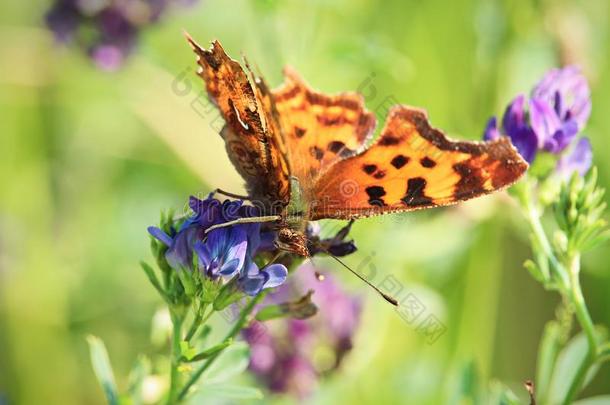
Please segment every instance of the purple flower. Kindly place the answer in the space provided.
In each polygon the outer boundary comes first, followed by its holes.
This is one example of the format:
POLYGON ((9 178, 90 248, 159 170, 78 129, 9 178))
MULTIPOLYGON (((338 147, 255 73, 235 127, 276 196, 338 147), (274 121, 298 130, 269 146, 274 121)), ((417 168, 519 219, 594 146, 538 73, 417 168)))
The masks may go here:
POLYGON ((563 152, 576 142, 577 134, 583 130, 589 117, 591 109, 590 91, 586 79, 577 67, 569 66, 562 69, 554 69, 548 72, 533 90, 530 99, 521 94, 508 105, 502 120, 502 128, 498 127, 496 117, 491 117, 484 131, 484 140, 492 140, 504 135, 508 136, 521 154, 531 164, 538 153, 544 151, 561 156, 556 170, 561 171, 569 170, 577 165, 580 173, 586 172, 591 164, 591 150, 588 141, 580 140, 570 156, 562 156, 563 152))
POLYGON ((321 377, 339 368, 345 356, 352 347, 352 338, 360 322, 361 302, 359 298, 347 294, 331 276, 327 276, 323 281, 318 281, 311 266, 305 265, 297 269, 289 281, 271 294, 265 300, 265 304, 277 304, 293 298, 313 288, 312 300, 319 309, 318 313, 312 318, 304 320, 282 318, 269 321, 264 324, 256 323, 243 331, 243 335, 251 348, 250 370, 273 392, 291 394, 303 400, 314 391, 321 377), (328 362, 320 363, 313 361, 315 353, 321 350, 331 355, 328 362))
POLYGON ((87 53, 98 68, 107 71, 114 71, 122 67, 125 61, 134 48, 140 32, 147 26, 157 23, 171 4, 186 6, 197 0, 145 0, 131 1, 65 0, 55 0, 45 15, 45 23, 53 33, 57 41, 66 44, 72 42, 77 44, 83 51, 87 53))
POLYGON ((531 124, 539 139, 539 147, 556 154, 566 149, 574 139, 578 132, 584 128, 590 115, 591 107, 590 92, 587 81, 576 66, 569 66, 562 69, 553 69, 547 73, 541 81, 537 84, 532 93, 530 114, 531 124))
POLYGON ((213 279, 219 276, 232 277, 243 268, 246 257, 248 242, 245 226, 240 225, 231 227, 217 229, 212 231, 203 242, 199 241, 193 245, 199 259, 200 269, 205 275, 213 279))
POLYGON ((496 117, 492 117, 489 121, 484 132, 484 140, 493 140, 499 138, 502 132, 510 138, 513 144, 526 161, 530 163, 534 160, 537 151, 538 139, 535 133, 528 124, 525 118, 525 108, 526 100, 524 95, 519 95, 508 106, 504 114, 502 122, 503 132, 497 126, 497 121, 496 117))
POLYGON ((118 70, 122 66, 127 55, 127 53, 118 46, 109 44, 101 44, 94 47, 91 52, 91 57, 99 69, 110 72, 118 70))
POLYGON ((280 286, 287 278, 287 268, 281 264, 271 264, 261 269, 254 263, 254 257, 262 251, 270 248, 275 237, 274 232, 261 230, 261 224, 239 224, 216 229, 206 234, 207 229, 214 225, 258 214, 255 208, 243 205, 243 201, 238 200, 221 202, 211 197, 203 201, 191 196, 189 204, 194 213, 184 221, 177 232, 172 229, 170 235, 155 226, 147 228, 151 235, 168 247, 165 257, 169 265, 177 271, 193 271, 193 251, 198 255, 197 270, 204 276, 214 280, 222 276, 225 281, 235 278, 240 289, 248 295, 257 295, 262 289, 280 286))
POLYGON ((253 296, 259 293, 262 289, 273 288, 283 284, 287 277, 287 268, 282 264, 272 264, 261 269, 251 259, 243 270, 239 277, 238 283, 243 291, 247 294, 253 296))
POLYGON ((586 175, 592 164, 592 157, 593 157, 591 145, 589 139, 585 137, 581 137, 578 141, 571 152, 561 157, 557 164, 557 172, 562 178, 567 179, 576 171, 582 176, 586 175))

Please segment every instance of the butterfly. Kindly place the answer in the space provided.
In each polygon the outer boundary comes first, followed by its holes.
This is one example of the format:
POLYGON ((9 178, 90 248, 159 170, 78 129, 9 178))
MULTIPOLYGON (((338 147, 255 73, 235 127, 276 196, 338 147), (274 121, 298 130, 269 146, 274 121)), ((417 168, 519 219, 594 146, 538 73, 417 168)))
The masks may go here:
POLYGON ((305 256, 309 255, 304 231, 307 221, 326 219, 352 220, 363 217, 450 205, 501 190, 511 185, 526 172, 528 165, 506 137, 487 142, 454 141, 430 125, 425 110, 397 104, 391 108, 379 136, 373 141, 376 120, 374 114, 366 109, 362 95, 351 92, 329 95, 313 90, 292 68, 284 68, 285 82, 279 87, 271 91, 262 78, 254 75, 246 61, 246 69, 227 55, 219 42, 214 40, 209 50, 202 48, 187 34, 187 39, 197 57, 198 74, 204 81, 210 99, 219 109, 226 123, 221 132, 230 160, 245 181, 249 199, 259 203, 264 216, 257 218, 243 218, 248 221, 273 221, 278 223, 278 247, 305 256))

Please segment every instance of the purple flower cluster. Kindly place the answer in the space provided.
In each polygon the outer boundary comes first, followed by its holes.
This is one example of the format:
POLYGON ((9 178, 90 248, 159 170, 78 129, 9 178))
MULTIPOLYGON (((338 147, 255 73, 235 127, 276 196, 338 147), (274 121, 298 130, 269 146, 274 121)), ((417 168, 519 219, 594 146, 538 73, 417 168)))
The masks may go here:
POLYGON ((590 168, 592 161, 591 143, 584 136, 577 140, 577 136, 585 127, 591 112, 590 90, 586 79, 577 67, 569 66, 562 69, 554 69, 548 72, 534 88, 529 99, 524 95, 517 96, 509 105, 505 111, 500 129, 495 116, 490 119, 484 132, 484 139, 491 140, 504 134, 510 137, 512 142, 526 160, 531 163, 539 152, 547 152, 561 156, 556 169, 562 175, 569 175, 574 171, 584 174, 590 168))
POLYGON ((112 71, 119 69, 136 44, 138 35, 141 29, 157 22, 173 2, 188 5, 196 0, 56 0, 45 16, 47 26, 52 30, 57 40, 63 43, 76 43, 84 49, 101 70, 112 71))
POLYGON ((314 290, 312 300, 319 310, 313 318, 304 320, 284 318, 266 322, 263 327, 258 323, 244 330, 243 334, 251 349, 250 369, 271 391, 279 393, 289 393, 302 399, 308 396, 316 387, 321 376, 336 370, 352 347, 352 338, 360 322, 361 310, 361 300, 348 294, 328 275, 322 282, 317 279, 311 266, 305 265, 297 269, 289 282, 267 297, 265 303, 269 304, 278 303, 309 290, 314 290))
POLYGON ((221 278, 225 281, 236 279, 240 289, 248 295, 255 295, 263 289, 279 286, 284 282, 287 276, 287 268, 281 264, 272 264, 260 269, 253 259, 261 252, 273 249, 274 231, 263 231, 260 223, 240 224, 219 228, 206 233, 207 229, 213 225, 225 223, 239 218, 256 216, 257 211, 254 207, 245 205, 240 200, 220 202, 210 196, 203 201, 191 196, 189 204, 194 214, 183 222, 177 230, 173 229, 168 233, 156 227, 149 227, 148 230, 151 235, 167 246, 165 257, 169 265, 177 271, 199 271, 202 276, 214 280, 221 278), (195 253, 197 260, 193 260, 195 253))

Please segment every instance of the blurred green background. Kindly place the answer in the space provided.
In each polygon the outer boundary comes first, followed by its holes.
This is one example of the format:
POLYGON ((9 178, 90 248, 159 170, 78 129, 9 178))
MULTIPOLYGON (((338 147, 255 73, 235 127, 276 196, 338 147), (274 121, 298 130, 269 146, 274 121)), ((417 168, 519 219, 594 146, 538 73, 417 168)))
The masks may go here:
MULTIPOLYGON (((591 138, 603 185, 610 182, 610 151, 605 140, 610 132, 610 4, 607 0, 557 1, 476 0, 430 1, 315 0, 307 1, 202 0, 192 8, 176 12, 143 33, 137 51, 122 70, 111 74, 98 71, 82 53, 56 46, 42 22, 49 1, 1 1, 0 7, 0 403, 31 404, 101 404, 104 400, 90 366, 85 337, 89 332, 105 339, 121 388, 138 352, 156 353, 150 342, 150 319, 161 303, 138 266, 139 259, 149 259, 147 226, 157 222, 160 208, 182 208, 190 194, 204 193, 217 186, 239 193, 242 183, 226 158, 221 140, 211 127, 215 113, 200 114, 192 103, 203 87, 194 75, 194 58, 182 35, 183 28, 203 44, 217 37, 235 58, 242 50, 273 86, 280 84, 282 65, 293 64, 314 87, 329 92, 364 88, 369 109, 384 113, 378 107, 386 97, 428 109, 433 124, 462 139, 478 139, 489 115, 500 113, 514 95, 526 91, 551 67, 574 62, 582 66, 592 86, 593 113, 585 133, 591 138)), ((366 298, 364 319, 352 352, 339 373, 322 384, 312 403, 457 403, 474 367, 485 384, 500 380, 523 396, 522 380, 534 377, 537 346, 544 323, 553 317, 558 298, 538 285, 521 266, 530 253, 524 220, 505 194, 453 208, 359 221, 353 232, 361 251, 346 260, 355 268, 365 261, 382 276, 393 275, 448 327, 433 345, 362 284, 330 262, 319 261, 333 270, 351 291, 360 291, 366 298)), ((610 326, 610 250, 602 247, 584 257, 583 286, 594 322, 610 326)), ((609 393, 610 367, 605 366, 587 389, 588 394, 609 393)))

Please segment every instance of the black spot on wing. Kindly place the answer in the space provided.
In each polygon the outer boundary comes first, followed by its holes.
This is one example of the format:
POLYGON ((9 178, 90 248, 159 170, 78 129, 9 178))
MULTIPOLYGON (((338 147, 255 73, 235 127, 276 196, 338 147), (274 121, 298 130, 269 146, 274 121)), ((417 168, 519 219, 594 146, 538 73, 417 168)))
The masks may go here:
POLYGON ((294 129, 294 133, 297 138, 301 138, 305 135, 306 131, 307 130, 299 127, 295 127, 294 129))
POLYGON ((382 198, 382 197, 386 195, 386 192, 384 188, 380 186, 368 186, 365 190, 369 198, 368 203, 373 206, 381 206, 385 205, 385 203, 382 198))
POLYGON ((345 146, 346 145, 342 142, 338 141, 333 141, 328 144, 327 149, 335 154, 341 151, 345 146))
POLYGON ((377 170, 377 166, 374 164, 366 164, 362 166, 363 171, 367 174, 371 175, 377 170))
POLYGON ((391 161, 392 166, 393 166, 397 169, 399 169, 406 165, 409 161, 409 158, 403 155, 396 155, 391 161))
POLYGON ((406 195, 400 200, 406 205, 412 207, 431 205, 433 204, 432 200, 428 197, 425 196, 425 190, 427 183, 425 179, 420 177, 408 179, 406 195))
POLYGON ((430 158, 426 156, 420 160, 421 167, 422 166, 426 168, 432 168, 436 166, 436 162, 430 158))
POLYGON ((378 145, 383 146, 391 146, 399 144, 401 142, 401 138, 395 136, 391 134, 384 134, 380 139, 378 143, 378 145))
POLYGON ((312 146, 309 150, 311 155, 316 159, 321 161, 324 155, 324 151, 316 146, 312 146))
POLYGON ((335 154, 337 154, 341 157, 346 157, 351 156, 354 152, 355 151, 347 147, 346 146, 343 142, 339 141, 333 141, 328 144, 327 149, 331 152, 335 154))
POLYGON ((486 192, 484 185, 485 180, 480 168, 473 167, 467 162, 453 164, 453 170, 460 175, 460 179, 455 187, 454 196, 457 199, 465 199, 470 198, 476 195, 484 194, 486 192))

